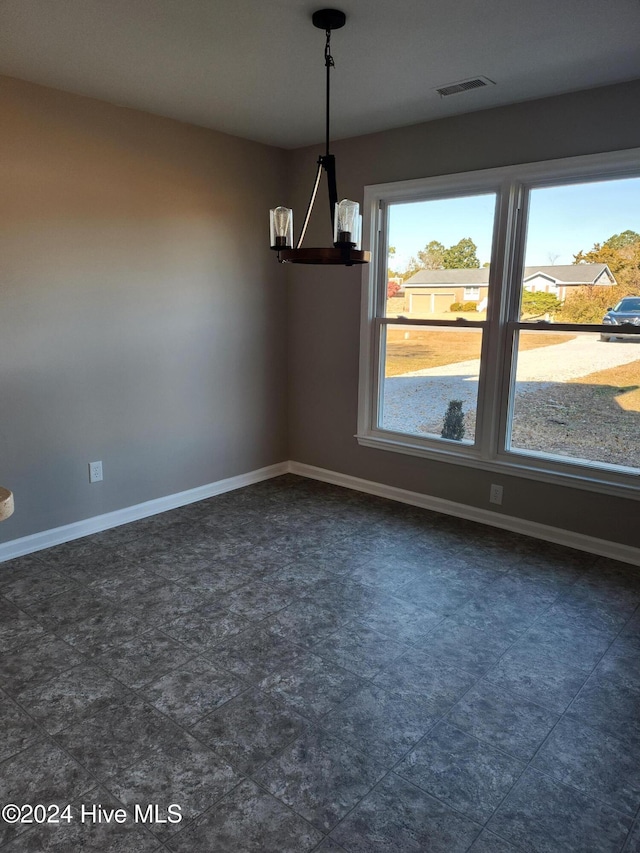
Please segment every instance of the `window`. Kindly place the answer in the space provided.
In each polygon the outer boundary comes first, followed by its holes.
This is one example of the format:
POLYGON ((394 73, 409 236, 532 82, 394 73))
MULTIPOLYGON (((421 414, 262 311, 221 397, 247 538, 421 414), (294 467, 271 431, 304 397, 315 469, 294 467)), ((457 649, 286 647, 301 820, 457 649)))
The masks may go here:
POLYGON ((640 150, 370 187, 365 191, 365 212, 374 260, 364 275, 358 441, 364 445, 537 478, 566 482, 613 493, 637 494, 640 475, 640 319, 610 311, 623 297, 640 294, 640 150), (387 299, 389 276, 403 275, 404 293, 387 299))

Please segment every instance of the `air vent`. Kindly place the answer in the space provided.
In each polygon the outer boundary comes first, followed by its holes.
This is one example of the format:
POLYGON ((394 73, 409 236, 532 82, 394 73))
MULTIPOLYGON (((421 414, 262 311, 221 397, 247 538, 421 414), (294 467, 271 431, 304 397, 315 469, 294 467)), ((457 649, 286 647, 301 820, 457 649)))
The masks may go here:
POLYGON ((484 87, 488 85, 495 85, 495 82, 485 77, 476 77, 437 88, 436 91, 441 97, 444 97, 463 92, 484 87))

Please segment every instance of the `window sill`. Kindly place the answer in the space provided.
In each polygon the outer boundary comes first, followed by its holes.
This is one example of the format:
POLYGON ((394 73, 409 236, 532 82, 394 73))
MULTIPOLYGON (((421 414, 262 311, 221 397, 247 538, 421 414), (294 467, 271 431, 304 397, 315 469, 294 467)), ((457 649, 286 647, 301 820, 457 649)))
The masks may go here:
POLYGON ((355 438, 361 446, 423 458, 447 464, 451 464, 483 470, 499 474, 530 479, 540 482, 630 499, 640 500, 640 475, 610 473, 600 467, 591 472, 587 467, 576 464, 537 459, 514 453, 493 459, 482 458, 477 451, 470 447, 465 451, 447 447, 437 448, 411 442, 411 438, 397 437, 393 434, 372 433, 368 434, 356 434, 355 438))

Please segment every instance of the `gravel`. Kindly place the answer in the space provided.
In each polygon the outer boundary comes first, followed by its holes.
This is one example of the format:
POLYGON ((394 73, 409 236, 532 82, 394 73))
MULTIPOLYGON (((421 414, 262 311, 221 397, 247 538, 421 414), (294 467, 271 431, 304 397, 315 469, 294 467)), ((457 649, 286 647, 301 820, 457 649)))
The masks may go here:
MULTIPOLYGON (((638 381, 640 385, 640 342, 632 341, 604 343, 591 334, 581 335, 565 343, 528 350, 519 354, 516 387, 515 414, 511 447, 617 464, 637 463, 635 448, 638 443, 638 412, 624 410, 611 404, 610 390, 605 386, 569 384, 569 380, 638 360, 638 381)), ((465 414, 466 440, 474 435, 479 360, 470 360, 391 377, 385 380, 383 427, 390 430, 417 435, 440 435, 445 412, 451 400, 462 400, 465 414)))

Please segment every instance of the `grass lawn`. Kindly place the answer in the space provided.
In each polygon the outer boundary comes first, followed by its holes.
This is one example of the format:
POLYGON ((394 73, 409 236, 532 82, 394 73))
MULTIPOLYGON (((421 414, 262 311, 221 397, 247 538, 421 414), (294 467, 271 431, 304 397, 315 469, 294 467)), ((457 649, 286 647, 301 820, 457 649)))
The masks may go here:
POLYGON ((611 398, 624 411, 640 412, 640 356, 637 361, 606 369, 572 380, 572 384, 588 386, 601 397, 603 396, 611 398))
MULTIPOLYGON (((387 333, 387 344, 385 373, 387 377, 400 375, 409 372, 480 358, 481 331, 440 329, 436 330, 418 331, 414 330, 389 329, 387 333)), ((563 343, 573 339, 574 335, 563 333, 545 335, 523 335, 520 342, 521 351, 563 343)))

